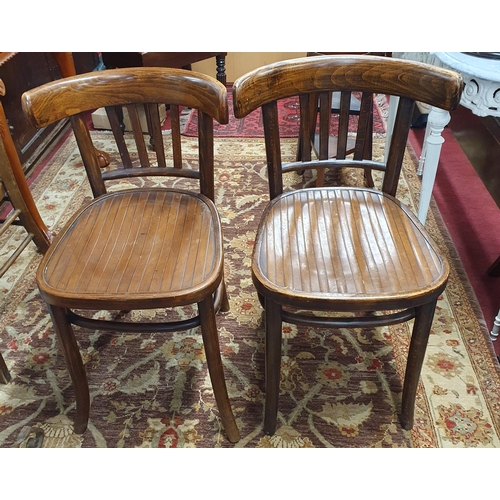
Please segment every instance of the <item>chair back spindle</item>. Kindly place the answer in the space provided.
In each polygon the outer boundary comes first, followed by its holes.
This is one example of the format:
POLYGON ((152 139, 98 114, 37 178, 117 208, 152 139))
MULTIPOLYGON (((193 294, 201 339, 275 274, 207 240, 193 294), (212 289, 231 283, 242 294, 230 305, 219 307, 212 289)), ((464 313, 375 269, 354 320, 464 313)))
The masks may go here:
POLYGON ((23 105, 29 119, 34 126, 41 127, 69 116, 95 198, 107 192, 107 181, 125 178, 153 176, 169 176, 200 179, 200 192, 213 199, 213 171, 213 119, 223 124, 228 122, 226 89, 220 82, 199 73, 185 70, 154 68, 129 68, 108 70, 66 79, 62 85, 43 85, 23 95, 23 105), (111 163, 103 169, 98 162, 87 123, 89 113, 97 107, 104 107, 116 144, 117 155, 111 155, 111 163), (183 163, 180 123, 181 106, 197 108, 199 115, 199 142, 200 164, 195 168, 183 163), (170 130, 168 135, 160 117, 160 106, 169 107, 170 130), (125 115, 128 119, 133 133, 127 137, 123 134, 125 115), (201 181, 202 176, 208 177, 206 182, 201 181), (200 87, 205 91, 200 94, 200 87))
POLYGON ((395 195, 415 101, 419 100, 452 109, 458 104, 461 93, 450 88, 462 89, 457 74, 435 67, 419 63, 407 65, 408 61, 378 56, 342 55, 326 56, 322 55, 274 63, 262 71, 256 70, 238 79, 233 88, 236 117, 243 117, 260 106, 267 116, 264 126, 266 134, 273 134, 273 139, 268 141, 268 160, 271 198, 283 192, 273 181, 281 183, 279 169, 283 172, 352 167, 383 172, 385 177, 382 188, 384 192, 395 195), (300 153, 296 161, 282 165, 278 160, 279 132, 276 113, 264 111, 278 100, 298 95, 300 104, 300 153), (381 94, 400 97, 395 129, 387 161, 372 159, 372 124, 374 95, 381 94), (355 141, 351 157, 349 143, 354 135, 349 129, 351 97, 354 93, 360 98, 360 109, 355 128, 355 141), (340 93, 339 114, 334 116, 331 112, 332 93, 340 93), (317 136, 316 157, 311 155, 314 130, 317 136), (332 130, 334 130, 336 153, 332 155, 332 130))

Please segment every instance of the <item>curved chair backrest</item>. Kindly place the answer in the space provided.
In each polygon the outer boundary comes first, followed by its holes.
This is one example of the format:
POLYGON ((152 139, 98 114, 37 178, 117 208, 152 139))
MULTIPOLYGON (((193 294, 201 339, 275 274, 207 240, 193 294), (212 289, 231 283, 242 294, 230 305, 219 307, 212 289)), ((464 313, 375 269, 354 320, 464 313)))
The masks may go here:
POLYGON ((140 67, 136 68, 105 70, 71 77, 46 84, 22 94, 22 103, 25 114, 33 125, 40 128, 59 120, 70 118, 94 195, 98 196, 106 192, 105 181, 127 177, 162 175, 200 178, 201 192, 213 199, 213 118, 220 123, 228 123, 227 89, 217 80, 196 72, 169 68, 140 67), (103 169, 100 164, 87 127, 88 112, 105 107, 116 140, 122 165, 110 165, 103 169), (182 161, 179 116, 180 105, 198 110, 200 161, 199 173, 190 168, 183 168, 182 161), (172 128, 172 146, 173 168, 166 158, 159 110, 162 105, 169 105, 172 128), (123 137, 123 113, 128 113, 134 134, 136 149, 130 152, 128 144, 123 137), (150 158, 145 141, 140 119, 141 113, 145 116, 147 127, 157 158, 150 158), (139 162, 133 160, 138 155, 139 162))
POLYGON ((282 172, 290 170, 339 166, 351 166, 384 171, 383 191, 395 196, 412 115, 414 103, 419 101, 447 110, 453 109, 458 105, 463 85, 462 78, 458 73, 425 64, 378 56, 335 55, 307 57, 279 62, 254 70, 239 78, 233 86, 234 113, 237 118, 241 118, 257 108, 262 108, 266 139, 271 199, 282 192, 282 172), (302 154, 301 161, 287 165, 281 165, 277 105, 277 100, 299 95, 300 101, 300 126, 301 144, 309 143, 311 134, 316 128, 316 113, 318 102, 320 102, 319 137, 319 163, 302 154), (369 135, 374 94, 383 94, 400 98, 389 154, 386 163, 372 161, 366 158, 365 144, 369 135), (347 159, 345 154, 348 135, 349 105, 351 92, 361 93, 361 110, 357 128, 356 143, 353 159, 347 159), (330 130, 331 93, 341 91, 341 102, 338 129, 338 153, 335 159, 329 159, 327 150, 330 130))

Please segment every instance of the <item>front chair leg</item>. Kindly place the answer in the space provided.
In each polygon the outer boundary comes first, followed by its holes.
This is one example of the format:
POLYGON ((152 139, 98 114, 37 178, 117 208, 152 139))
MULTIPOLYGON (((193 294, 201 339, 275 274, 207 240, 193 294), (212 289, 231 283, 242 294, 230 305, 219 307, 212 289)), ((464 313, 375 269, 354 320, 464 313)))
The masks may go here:
POLYGON ((274 434, 276 427, 278 408, 278 401, 280 386, 280 375, 282 336, 281 306, 265 298, 265 392, 265 406, 264 429, 265 434, 270 435, 274 434))
POLYGON ((402 399, 401 422, 403 429, 410 430, 413 426, 415 402, 416 394, 429 336, 437 301, 437 298, 431 302, 417 308, 409 351, 404 382, 402 399))
POLYGON ((49 310, 54 326, 74 387, 76 399, 76 415, 74 425, 74 432, 77 434, 83 434, 87 428, 89 418, 90 406, 90 398, 87 378, 77 342, 71 325, 67 319, 67 313, 66 309, 49 305, 49 310))
POLYGON ((233 443, 239 441, 240 436, 231 407, 227 390, 221 356, 213 301, 211 296, 198 303, 201 329, 207 361, 208 369, 217 405, 220 413, 221 419, 229 441, 233 443))

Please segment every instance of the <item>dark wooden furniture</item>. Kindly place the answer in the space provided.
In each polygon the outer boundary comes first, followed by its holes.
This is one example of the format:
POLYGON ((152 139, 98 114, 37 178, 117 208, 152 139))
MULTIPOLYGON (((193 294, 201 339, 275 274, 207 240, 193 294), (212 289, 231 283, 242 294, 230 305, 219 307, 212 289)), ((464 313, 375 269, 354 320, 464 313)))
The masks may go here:
MULTIPOLYGON (((239 434, 228 398, 220 353, 215 311, 229 309, 223 276, 223 247, 220 220, 214 204, 213 119, 221 123, 228 123, 227 95, 225 87, 214 79, 183 70, 160 68, 131 68, 96 72, 44 85, 23 95, 23 107, 32 124, 40 128, 70 116, 73 128, 95 199, 75 214, 57 236, 41 262, 37 275, 39 289, 49 308, 75 388, 77 404, 75 432, 82 433, 87 427, 90 405, 87 379, 71 324, 99 330, 153 332, 184 330, 201 326, 208 367, 223 426, 230 441, 238 441, 239 434), (173 166, 167 161, 157 106, 165 102, 174 109, 181 105, 197 109, 199 114, 199 168, 182 164, 173 166), (119 153, 105 170, 99 166, 90 135, 85 124, 85 112, 105 106, 110 122, 117 122, 116 106, 125 106, 134 126, 136 157, 130 154, 123 136, 117 135, 119 153), (178 307, 197 304, 198 314, 189 319, 171 322, 135 323, 126 320, 108 321, 94 320, 84 314, 78 315, 73 309, 127 311, 178 307), (182 188, 135 187, 133 181, 144 176, 180 177, 199 180, 199 192, 182 188), (150 132, 154 137, 155 153, 150 159, 139 120, 141 109, 149 116, 150 132), (130 179, 131 188, 107 193, 106 184, 113 179, 130 179)), ((172 141, 181 144, 179 136, 172 141)))
POLYGON ((271 200, 262 217, 255 240, 252 268, 253 281, 265 310, 266 347, 265 352, 266 399, 264 429, 267 434, 274 433, 277 419, 282 335, 282 321, 303 325, 354 328, 395 324, 415 318, 403 389, 401 419, 402 427, 409 430, 413 424, 415 395, 438 296, 444 291, 450 271, 446 260, 412 212, 395 198, 415 100, 445 109, 453 109, 458 105, 462 88, 462 79, 457 73, 383 57, 355 56, 319 56, 280 62, 248 73, 233 84, 234 115, 240 119, 257 108, 262 108, 271 200), (340 108, 337 158, 329 159, 325 146, 329 138, 331 113, 322 113, 320 119, 320 151, 318 160, 303 157, 301 161, 282 165, 276 100, 295 95, 300 96, 301 136, 306 142, 310 132, 310 99, 329 99, 333 91, 341 91, 343 100, 349 103, 350 91, 361 92, 361 108, 353 159, 346 159, 348 106, 340 108), (382 189, 335 187, 311 188, 283 193, 282 172, 318 168, 348 167, 383 171, 382 189), (401 96, 387 163, 364 159, 363 153, 370 129, 371 109, 374 93, 401 96), (304 311, 330 311, 327 318, 304 311))
MULTIPOLYGON (((26 231, 25 237, 16 249, 12 252, 7 260, 1 263, 0 270, 0 277, 4 275, 32 240, 41 252, 45 252, 50 244, 51 235, 40 216, 32 197, 26 181, 22 167, 15 152, 13 153, 12 162, 7 153, 5 145, 9 146, 12 153, 13 145, 8 142, 10 135, 5 136, 5 143, 3 133, 0 139, 0 192, 4 201, 8 202, 12 209, 3 220, 0 220, 0 235, 3 235, 12 225, 22 225, 26 231)), ((11 376, 0 352, 0 383, 9 383, 11 376)), ((5 124, 3 109, 0 102, 0 134, 2 130, 2 124, 5 124)), ((2 205, 6 211, 7 206, 2 205)))
POLYGON ((42 129, 37 129, 27 122, 21 108, 21 96, 25 91, 50 81, 80 73, 91 71, 99 64, 98 53, 61 53, 39 52, 2 52, 0 56, 0 78, 6 87, 6 93, 2 100, 10 134, 20 161, 25 171, 30 170, 36 162, 43 154, 59 137, 67 123, 62 122, 42 129))
MULTIPOLYGON (((7 122, 1 101, 0 102, 0 195, 2 200, 10 203, 13 209, 9 214, 8 219, 2 221, 1 234, 12 224, 20 224, 24 226, 28 234, 21 246, 13 255, 5 265, 0 268, 0 277, 4 274, 15 259, 32 239, 41 252, 45 252, 50 244, 51 238, 50 232, 41 218, 33 199, 24 174, 22 165, 17 154, 12 138, 9 132, 7 122)), ((3 85, 0 79, 0 96, 3 95, 3 85)))
POLYGON ((216 78, 224 85, 226 85, 226 75, 225 64, 226 52, 217 53, 199 52, 103 52, 102 55, 103 64, 109 69, 116 68, 139 67, 165 67, 185 69, 191 69, 191 65, 197 62, 215 57, 216 61, 216 78))

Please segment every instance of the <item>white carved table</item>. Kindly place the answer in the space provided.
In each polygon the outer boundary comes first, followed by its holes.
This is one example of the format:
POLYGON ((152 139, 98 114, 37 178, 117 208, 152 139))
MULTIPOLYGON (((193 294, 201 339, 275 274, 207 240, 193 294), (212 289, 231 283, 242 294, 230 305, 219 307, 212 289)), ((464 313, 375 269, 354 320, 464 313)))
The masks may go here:
MULTIPOLYGON (((473 55, 464 53, 442 52, 399 53, 395 52, 392 56, 431 64, 460 72, 464 80, 465 86, 460 103, 479 116, 500 116, 500 54, 491 54, 491 58, 485 55, 473 55)), ((419 220, 424 224, 427 215, 438 165, 441 148, 444 141, 441 135, 444 128, 450 121, 450 116, 449 112, 431 106, 429 114, 417 173, 422 176, 422 183, 418 213, 419 220)), ((389 141, 393 124, 393 119, 398 99, 391 97, 389 114, 387 141, 389 141)))
MULTIPOLYGON (((461 97, 460 104, 469 109, 478 116, 495 116, 500 117, 500 53, 467 53, 445 52, 429 52, 427 53, 393 53, 394 57, 414 60, 431 64, 460 72, 464 80, 465 87, 461 97)), ((446 111, 432 107, 429 113, 420 160, 417 173, 422 176, 422 183, 418 213, 419 220, 424 224, 426 219, 438 165, 441 147, 444 140, 441 135, 444 128, 450 121, 450 114, 446 111)), ((496 340, 499 336, 500 326, 500 310, 494 321, 493 329, 490 334, 492 340, 496 340)), ((388 131, 392 130, 393 123, 392 119, 398 99, 391 99, 389 115, 388 131)), ((391 134, 388 132, 388 141, 391 134)))

